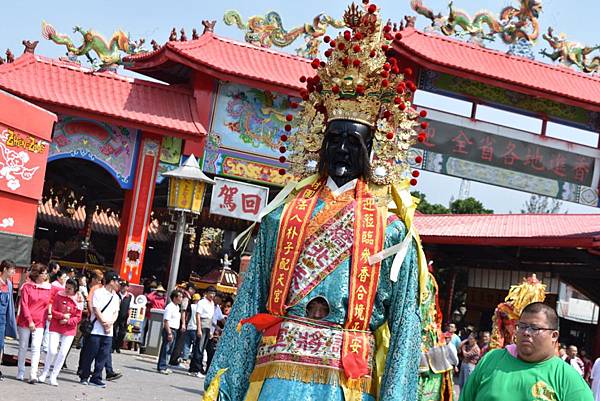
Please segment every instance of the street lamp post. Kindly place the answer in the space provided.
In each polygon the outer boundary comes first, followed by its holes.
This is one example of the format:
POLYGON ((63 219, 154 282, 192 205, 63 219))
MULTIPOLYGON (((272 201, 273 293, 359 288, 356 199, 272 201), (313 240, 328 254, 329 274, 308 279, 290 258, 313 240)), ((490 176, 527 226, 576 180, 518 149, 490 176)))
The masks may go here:
POLYGON ((169 190, 167 202, 167 206, 172 213, 176 223, 174 232, 176 233, 175 240, 172 252, 169 279, 167 288, 168 294, 175 288, 177 279, 184 235, 188 230, 188 223, 186 220, 189 214, 192 218, 201 213, 203 204, 204 196, 208 184, 214 184, 214 181, 205 175, 199 167, 197 160, 192 153, 183 165, 176 169, 162 175, 169 178, 169 190))

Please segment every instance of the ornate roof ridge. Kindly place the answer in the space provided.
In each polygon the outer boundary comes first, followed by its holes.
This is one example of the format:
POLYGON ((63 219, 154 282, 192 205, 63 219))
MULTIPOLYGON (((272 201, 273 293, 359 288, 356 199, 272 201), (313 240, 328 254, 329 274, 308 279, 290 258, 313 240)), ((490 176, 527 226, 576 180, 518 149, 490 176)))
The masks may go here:
POLYGON ((426 36, 433 39, 455 44, 478 51, 528 64, 544 67, 555 71, 570 74, 574 76, 591 80, 595 82, 600 82, 600 76, 595 76, 571 69, 571 68, 557 64, 552 64, 537 60, 532 60, 527 58, 509 54, 499 50, 487 48, 471 43, 459 40, 455 38, 446 36, 432 32, 427 32, 419 30, 415 28, 410 27, 404 29, 402 32, 402 39, 394 41, 397 43, 403 43, 405 38, 412 36, 414 34, 426 36))

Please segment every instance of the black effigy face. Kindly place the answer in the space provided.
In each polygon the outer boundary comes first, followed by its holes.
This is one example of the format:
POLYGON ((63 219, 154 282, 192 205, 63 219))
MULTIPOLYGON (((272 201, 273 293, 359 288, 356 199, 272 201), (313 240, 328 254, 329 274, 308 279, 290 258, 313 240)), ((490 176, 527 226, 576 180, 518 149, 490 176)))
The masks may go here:
POLYGON ((332 178, 337 185, 341 186, 356 178, 368 176, 369 156, 372 145, 372 136, 371 129, 368 125, 349 120, 334 120, 328 124, 325 135, 321 153, 319 169, 322 175, 326 175, 332 178))

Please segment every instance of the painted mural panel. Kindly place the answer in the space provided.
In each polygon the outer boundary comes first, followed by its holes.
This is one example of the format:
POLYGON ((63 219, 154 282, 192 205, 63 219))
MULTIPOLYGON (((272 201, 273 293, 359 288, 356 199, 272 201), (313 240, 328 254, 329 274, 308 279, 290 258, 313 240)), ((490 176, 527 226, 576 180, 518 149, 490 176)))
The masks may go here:
POLYGON ((271 159, 249 155, 244 153, 226 149, 207 148, 203 163, 203 170, 212 174, 238 178, 256 182, 265 183, 276 186, 284 186, 294 177, 288 173, 281 174, 281 169, 286 167, 283 164, 275 162, 271 159))
POLYGON ((161 143, 160 158, 160 162, 178 165, 180 161, 183 140, 181 138, 171 137, 163 137, 161 143))
POLYGON ((293 135, 295 131, 286 131, 285 126, 290 123, 285 119, 288 114, 296 115, 297 109, 290 108, 290 103, 300 101, 286 95, 265 91, 234 83, 221 83, 217 94, 210 133, 206 148, 203 169, 208 172, 277 185, 283 185, 287 179, 283 176, 277 177, 280 173, 280 169, 287 166, 278 159, 286 154, 286 136, 293 135))
POLYGON ((53 140, 50 150, 49 161, 69 157, 86 159, 102 166, 114 177, 122 188, 131 189, 135 170, 135 166, 139 135, 135 129, 112 125, 98 121, 79 117, 61 116, 54 129, 53 140))
POLYGON ((163 137, 161 142, 160 159, 158 169, 157 179, 156 180, 157 184, 161 184, 165 177, 162 175, 179 167, 181 160, 183 140, 181 138, 169 137, 163 137))

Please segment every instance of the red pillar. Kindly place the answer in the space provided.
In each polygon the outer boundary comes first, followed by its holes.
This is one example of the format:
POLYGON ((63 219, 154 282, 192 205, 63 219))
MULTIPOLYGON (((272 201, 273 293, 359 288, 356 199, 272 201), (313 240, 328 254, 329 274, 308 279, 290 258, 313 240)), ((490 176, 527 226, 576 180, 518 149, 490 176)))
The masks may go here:
MULTIPOLYGON (((216 81, 211 77, 201 73, 197 72, 193 79, 194 97, 196 104, 196 110, 198 121, 204 128, 209 129, 211 122, 213 104, 216 93, 218 87, 216 81)), ((185 140, 183 154, 186 155, 194 154, 199 161, 202 159, 204 152, 204 148, 207 136, 204 136, 195 141, 189 140, 185 140)))
POLYGON ((114 262, 114 268, 119 271, 119 276, 133 283, 139 285, 149 227, 151 221, 150 216, 151 214, 159 161, 161 137, 143 132, 140 146, 133 188, 126 192, 125 199, 121 214, 121 222, 114 262))

